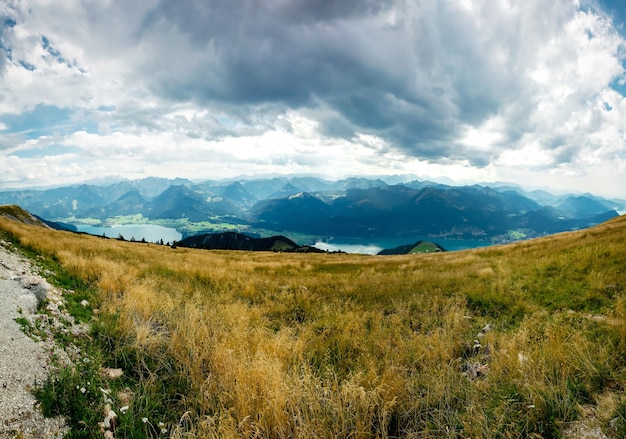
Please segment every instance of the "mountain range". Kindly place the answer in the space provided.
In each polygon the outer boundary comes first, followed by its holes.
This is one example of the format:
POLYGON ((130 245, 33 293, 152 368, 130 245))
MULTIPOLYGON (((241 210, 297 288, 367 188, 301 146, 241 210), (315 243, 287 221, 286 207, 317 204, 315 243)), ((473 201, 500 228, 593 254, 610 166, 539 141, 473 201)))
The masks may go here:
POLYGON ((455 186, 416 180, 392 185, 381 179, 353 178, 337 181, 329 181, 312 177, 295 176, 231 181, 207 181, 198 183, 183 179, 150 178, 132 181, 124 180, 103 184, 85 184, 41 190, 15 190, 0 192, 0 204, 16 204, 47 220, 69 223, 79 223, 88 219, 93 222, 132 215, 141 215, 145 221, 175 221, 183 219, 193 223, 209 222, 233 225, 245 230, 303 234, 319 236, 345 236, 369 238, 400 236, 417 236, 483 239, 514 239, 518 237, 532 237, 591 226, 618 215, 626 203, 622 200, 610 200, 589 194, 554 195, 544 191, 528 191, 513 185, 487 186, 483 185, 455 186))

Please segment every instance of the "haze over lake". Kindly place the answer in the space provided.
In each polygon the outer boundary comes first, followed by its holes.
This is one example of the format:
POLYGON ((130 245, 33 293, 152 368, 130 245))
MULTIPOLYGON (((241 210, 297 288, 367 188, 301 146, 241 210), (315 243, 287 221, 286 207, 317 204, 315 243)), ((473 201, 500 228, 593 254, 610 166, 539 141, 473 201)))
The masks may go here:
POLYGON ((137 225, 117 225, 110 227, 101 227, 86 225, 76 225, 78 231, 87 233, 99 236, 103 235, 110 238, 117 238, 121 235, 127 240, 133 239, 139 241, 143 239, 148 242, 160 242, 161 239, 165 243, 172 243, 181 239, 183 234, 174 229, 152 224, 141 224, 137 225))
POLYGON ((376 254, 382 250, 394 248, 402 245, 414 243, 419 240, 436 242, 448 251, 468 249, 493 245, 488 241, 461 239, 430 238, 418 237, 398 237, 374 239, 342 237, 335 237, 326 241, 317 241, 314 246, 317 248, 328 251, 343 251, 348 253, 369 254, 376 254))

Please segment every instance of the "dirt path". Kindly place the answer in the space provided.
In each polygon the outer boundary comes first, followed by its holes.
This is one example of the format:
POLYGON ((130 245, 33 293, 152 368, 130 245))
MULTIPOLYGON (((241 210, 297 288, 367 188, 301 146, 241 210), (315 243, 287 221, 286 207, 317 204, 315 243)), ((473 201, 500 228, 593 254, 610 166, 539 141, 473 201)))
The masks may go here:
POLYGON ((39 318, 34 313, 38 303, 37 295, 40 298, 47 293, 46 288, 50 288, 46 281, 35 275, 29 262, 10 250, 10 244, 0 240, 0 438, 61 438, 65 430, 63 418, 46 419, 37 408, 36 401, 31 392, 33 384, 44 379, 47 375, 49 364, 49 356, 53 346, 52 341, 38 341, 28 336, 20 329, 20 325, 15 319, 32 322, 39 318))

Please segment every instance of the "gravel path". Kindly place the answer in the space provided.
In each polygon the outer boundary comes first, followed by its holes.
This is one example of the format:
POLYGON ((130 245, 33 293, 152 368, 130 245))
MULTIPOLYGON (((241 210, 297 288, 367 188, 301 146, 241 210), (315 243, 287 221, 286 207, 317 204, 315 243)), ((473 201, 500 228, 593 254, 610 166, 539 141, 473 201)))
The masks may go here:
POLYGON ((37 408, 35 399, 31 393, 32 386, 37 381, 42 381, 47 376, 49 355, 53 346, 51 341, 38 342, 23 333, 15 319, 24 318, 33 321, 39 317, 34 315, 38 301, 37 296, 45 295, 43 286, 50 288, 46 281, 35 275, 29 262, 15 253, 6 249, 11 246, 5 242, 0 242, 0 438, 61 438, 66 430, 63 419, 59 418, 49 419, 44 417, 37 408))

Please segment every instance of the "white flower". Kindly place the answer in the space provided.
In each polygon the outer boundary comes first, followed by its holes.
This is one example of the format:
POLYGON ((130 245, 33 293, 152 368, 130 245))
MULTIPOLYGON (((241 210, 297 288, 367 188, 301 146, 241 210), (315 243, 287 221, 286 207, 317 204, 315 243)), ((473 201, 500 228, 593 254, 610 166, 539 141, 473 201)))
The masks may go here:
POLYGON ((148 418, 146 417, 144 417, 141 419, 144 424, 148 422, 148 418))
POLYGON ((124 414, 129 408, 129 406, 127 405, 120 408, 120 413, 124 414))
POLYGON ((85 387, 81 387, 80 389, 81 393, 85 394, 86 393, 86 389, 85 387))

